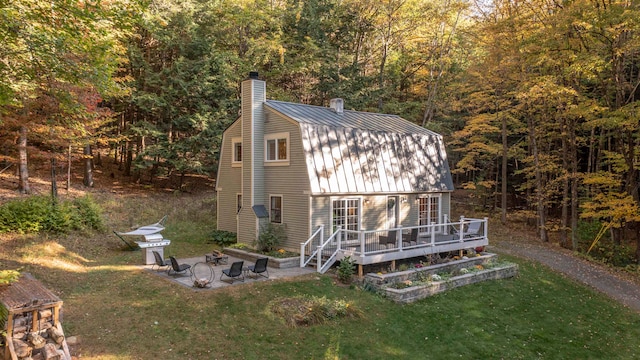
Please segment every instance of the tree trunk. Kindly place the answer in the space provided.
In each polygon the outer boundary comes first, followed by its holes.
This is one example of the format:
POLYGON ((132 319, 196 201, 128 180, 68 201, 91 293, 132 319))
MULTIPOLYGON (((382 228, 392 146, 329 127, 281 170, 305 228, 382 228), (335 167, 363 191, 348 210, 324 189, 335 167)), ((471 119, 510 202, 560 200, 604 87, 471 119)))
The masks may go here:
POLYGON ((535 190, 537 213, 538 217, 537 222, 537 231, 542 242, 548 242, 548 239, 546 229, 546 213, 545 211, 543 193, 544 193, 543 186, 542 174, 540 170, 540 166, 539 155, 537 145, 536 134, 534 120, 530 117, 528 121, 531 150, 534 159, 535 175, 535 190))
POLYGON ((68 162, 67 175, 66 190, 68 191, 70 190, 71 182, 71 176, 72 156, 72 147, 70 144, 68 147, 68 162))
POLYGON ((561 138, 563 171, 562 188, 560 230, 560 245, 566 249, 568 246, 568 236, 567 232, 569 223, 569 208, 569 175, 570 172, 569 167, 569 148, 568 150, 569 145, 565 135, 568 131, 566 124, 566 120, 563 119, 562 124, 562 134, 561 138))
POLYGON ((53 203, 56 203, 57 201, 58 194, 57 190, 56 167, 56 159, 52 157, 50 161, 51 165, 51 194, 53 203))
POLYGON ((92 166, 91 145, 86 145, 83 150, 84 158, 84 173, 83 184, 88 187, 93 187, 94 183, 93 177, 92 166))
POLYGON ((19 151, 19 164, 18 168, 19 172, 19 192, 23 194, 29 194, 30 190, 28 168, 27 145, 27 126, 20 126, 18 147, 19 151))
POLYGON ((501 223, 506 225, 507 221, 506 213, 507 211, 507 176, 508 156, 507 121, 506 116, 502 116, 502 157, 501 180, 501 223))
POLYGON ((126 144, 127 144, 125 163, 124 174, 126 176, 131 176, 131 169, 133 153, 132 142, 127 140, 126 144))
POLYGON ((570 140, 569 142, 571 151, 571 241, 573 251, 577 250, 578 242, 576 235, 577 232, 578 222, 578 156, 576 138, 576 127, 573 122, 569 132, 570 140))

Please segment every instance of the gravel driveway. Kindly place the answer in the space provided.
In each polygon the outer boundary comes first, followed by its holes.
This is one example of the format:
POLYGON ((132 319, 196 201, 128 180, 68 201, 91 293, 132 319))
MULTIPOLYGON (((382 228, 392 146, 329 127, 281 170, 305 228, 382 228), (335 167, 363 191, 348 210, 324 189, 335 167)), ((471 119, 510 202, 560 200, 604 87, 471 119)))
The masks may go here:
POLYGON ((541 243, 500 242, 492 244, 488 249, 496 252, 532 260, 542 264, 566 276, 591 287, 605 294, 636 312, 640 312, 640 286, 613 273, 605 267, 576 257, 568 250, 541 243))

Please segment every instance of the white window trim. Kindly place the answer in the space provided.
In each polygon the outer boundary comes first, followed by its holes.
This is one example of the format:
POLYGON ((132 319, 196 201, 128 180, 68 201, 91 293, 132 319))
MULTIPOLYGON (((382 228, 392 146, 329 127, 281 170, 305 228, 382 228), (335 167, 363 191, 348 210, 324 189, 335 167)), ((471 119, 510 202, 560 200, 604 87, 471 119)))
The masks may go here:
MULTIPOLYGON (((330 214, 330 222, 331 230, 333 233, 334 215, 334 201, 339 200, 347 201, 348 200, 358 200, 358 220, 357 218, 358 226, 358 231, 363 231, 363 225, 362 220, 364 208, 363 210, 363 196, 347 196, 345 197, 330 197, 330 202, 329 206, 330 214)), ((341 242, 344 244, 357 244, 360 242, 357 240, 346 240, 341 242)))
MULTIPOLYGON (((442 212, 442 194, 429 194, 425 195, 419 195, 418 198, 420 199, 424 198, 429 199, 428 201, 430 204, 431 198, 437 198, 438 202, 437 224, 442 224, 443 213, 442 212)), ((442 232, 442 226, 437 226, 433 228, 437 234, 442 232)), ((418 224, 420 220, 420 206, 419 199, 417 203, 418 209, 418 224)), ((419 235, 421 236, 430 235, 430 232, 420 232, 419 235)))
POLYGON ((269 222, 275 224, 281 224, 281 225, 285 223, 284 218, 284 198, 282 194, 270 194, 269 197, 269 222), (274 222, 272 221, 271 210, 271 201, 273 197, 280 197, 281 201, 280 206, 281 204, 280 213, 280 222, 274 222))
POLYGON ((236 193, 236 208, 237 212, 236 215, 238 215, 242 209, 243 207, 244 200, 243 198, 243 194, 241 193, 236 193), (241 197, 241 201, 239 204, 238 199, 239 195, 241 197), (240 205, 239 207, 237 206, 240 205))
POLYGON ((236 159, 236 152, 235 150, 236 144, 240 143, 242 147, 242 138, 240 137, 233 137, 231 143, 232 143, 231 152, 231 163, 232 167, 242 167, 242 160, 238 161, 236 159))
MULTIPOLYGON (((264 137, 264 166, 288 166, 290 162, 290 149, 291 145, 289 132, 282 132, 280 133, 266 134, 264 137), (286 159, 282 160, 268 160, 268 149, 267 142, 270 140, 276 140, 276 152, 278 148, 277 143, 278 139, 286 139, 286 159)), ((276 156, 277 159, 277 153, 276 156)))

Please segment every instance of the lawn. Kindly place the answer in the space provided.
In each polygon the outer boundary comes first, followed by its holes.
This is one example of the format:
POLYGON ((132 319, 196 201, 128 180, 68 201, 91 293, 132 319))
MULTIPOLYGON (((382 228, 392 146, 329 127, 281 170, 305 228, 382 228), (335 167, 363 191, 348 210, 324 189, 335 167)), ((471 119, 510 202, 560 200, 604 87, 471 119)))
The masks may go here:
MULTIPOLYGON (((407 305, 398 305, 378 295, 355 287, 338 286, 333 275, 311 275, 286 281, 264 281, 207 291, 195 291, 164 280, 135 266, 140 263, 141 253, 122 250, 120 241, 110 233, 87 236, 76 234, 67 237, 17 236, 0 238, 0 267, 27 270, 60 295, 64 302, 63 324, 66 334, 80 336, 80 343, 71 350, 83 359, 417 359, 635 359, 640 357, 640 316, 618 305, 606 297, 535 264, 511 258, 520 265, 520 275, 513 279, 485 282, 461 288, 407 305), (338 319, 324 325, 290 328, 267 310, 271 300, 298 295, 312 295, 345 300, 365 314, 360 319, 338 319)), ((141 226, 169 214, 165 236, 173 242, 165 254, 181 257, 202 255, 214 246, 205 242, 215 217, 213 196, 170 195, 117 199, 105 194, 97 199, 105 208, 108 227, 121 230, 139 220, 141 226)))

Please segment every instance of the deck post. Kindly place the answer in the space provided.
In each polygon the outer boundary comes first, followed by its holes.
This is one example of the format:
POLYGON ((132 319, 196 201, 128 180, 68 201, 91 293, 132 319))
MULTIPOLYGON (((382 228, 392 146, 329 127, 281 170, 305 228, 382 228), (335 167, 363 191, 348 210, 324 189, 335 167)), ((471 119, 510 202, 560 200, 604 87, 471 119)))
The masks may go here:
POLYGON ((362 264, 358 264, 358 277, 361 278, 363 277, 363 266, 362 264))
POLYGON ((464 231, 465 233, 464 224, 465 218, 464 216, 460 216, 460 221, 459 230, 460 228, 459 237, 460 237, 459 242, 463 242, 464 240, 464 231))
POLYGON ((488 239, 488 217, 484 217, 484 224, 483 228, 484 238, 487 239, 488 239))
POLYGON ((443 233, 444 235, 448 235, 448 227, 449 221, 448 216, 447 214, 443 214, 443 222, 444 226, 443 233))
POLYGON ((318 273, 321 269, 322 267, 322 246, 318 244, 317 248, 316 261, 317 269, 318 273))
POLYGON ((392 260, 391 263, 391 271, 395 271, 396 267, 396 260, 392 260))

